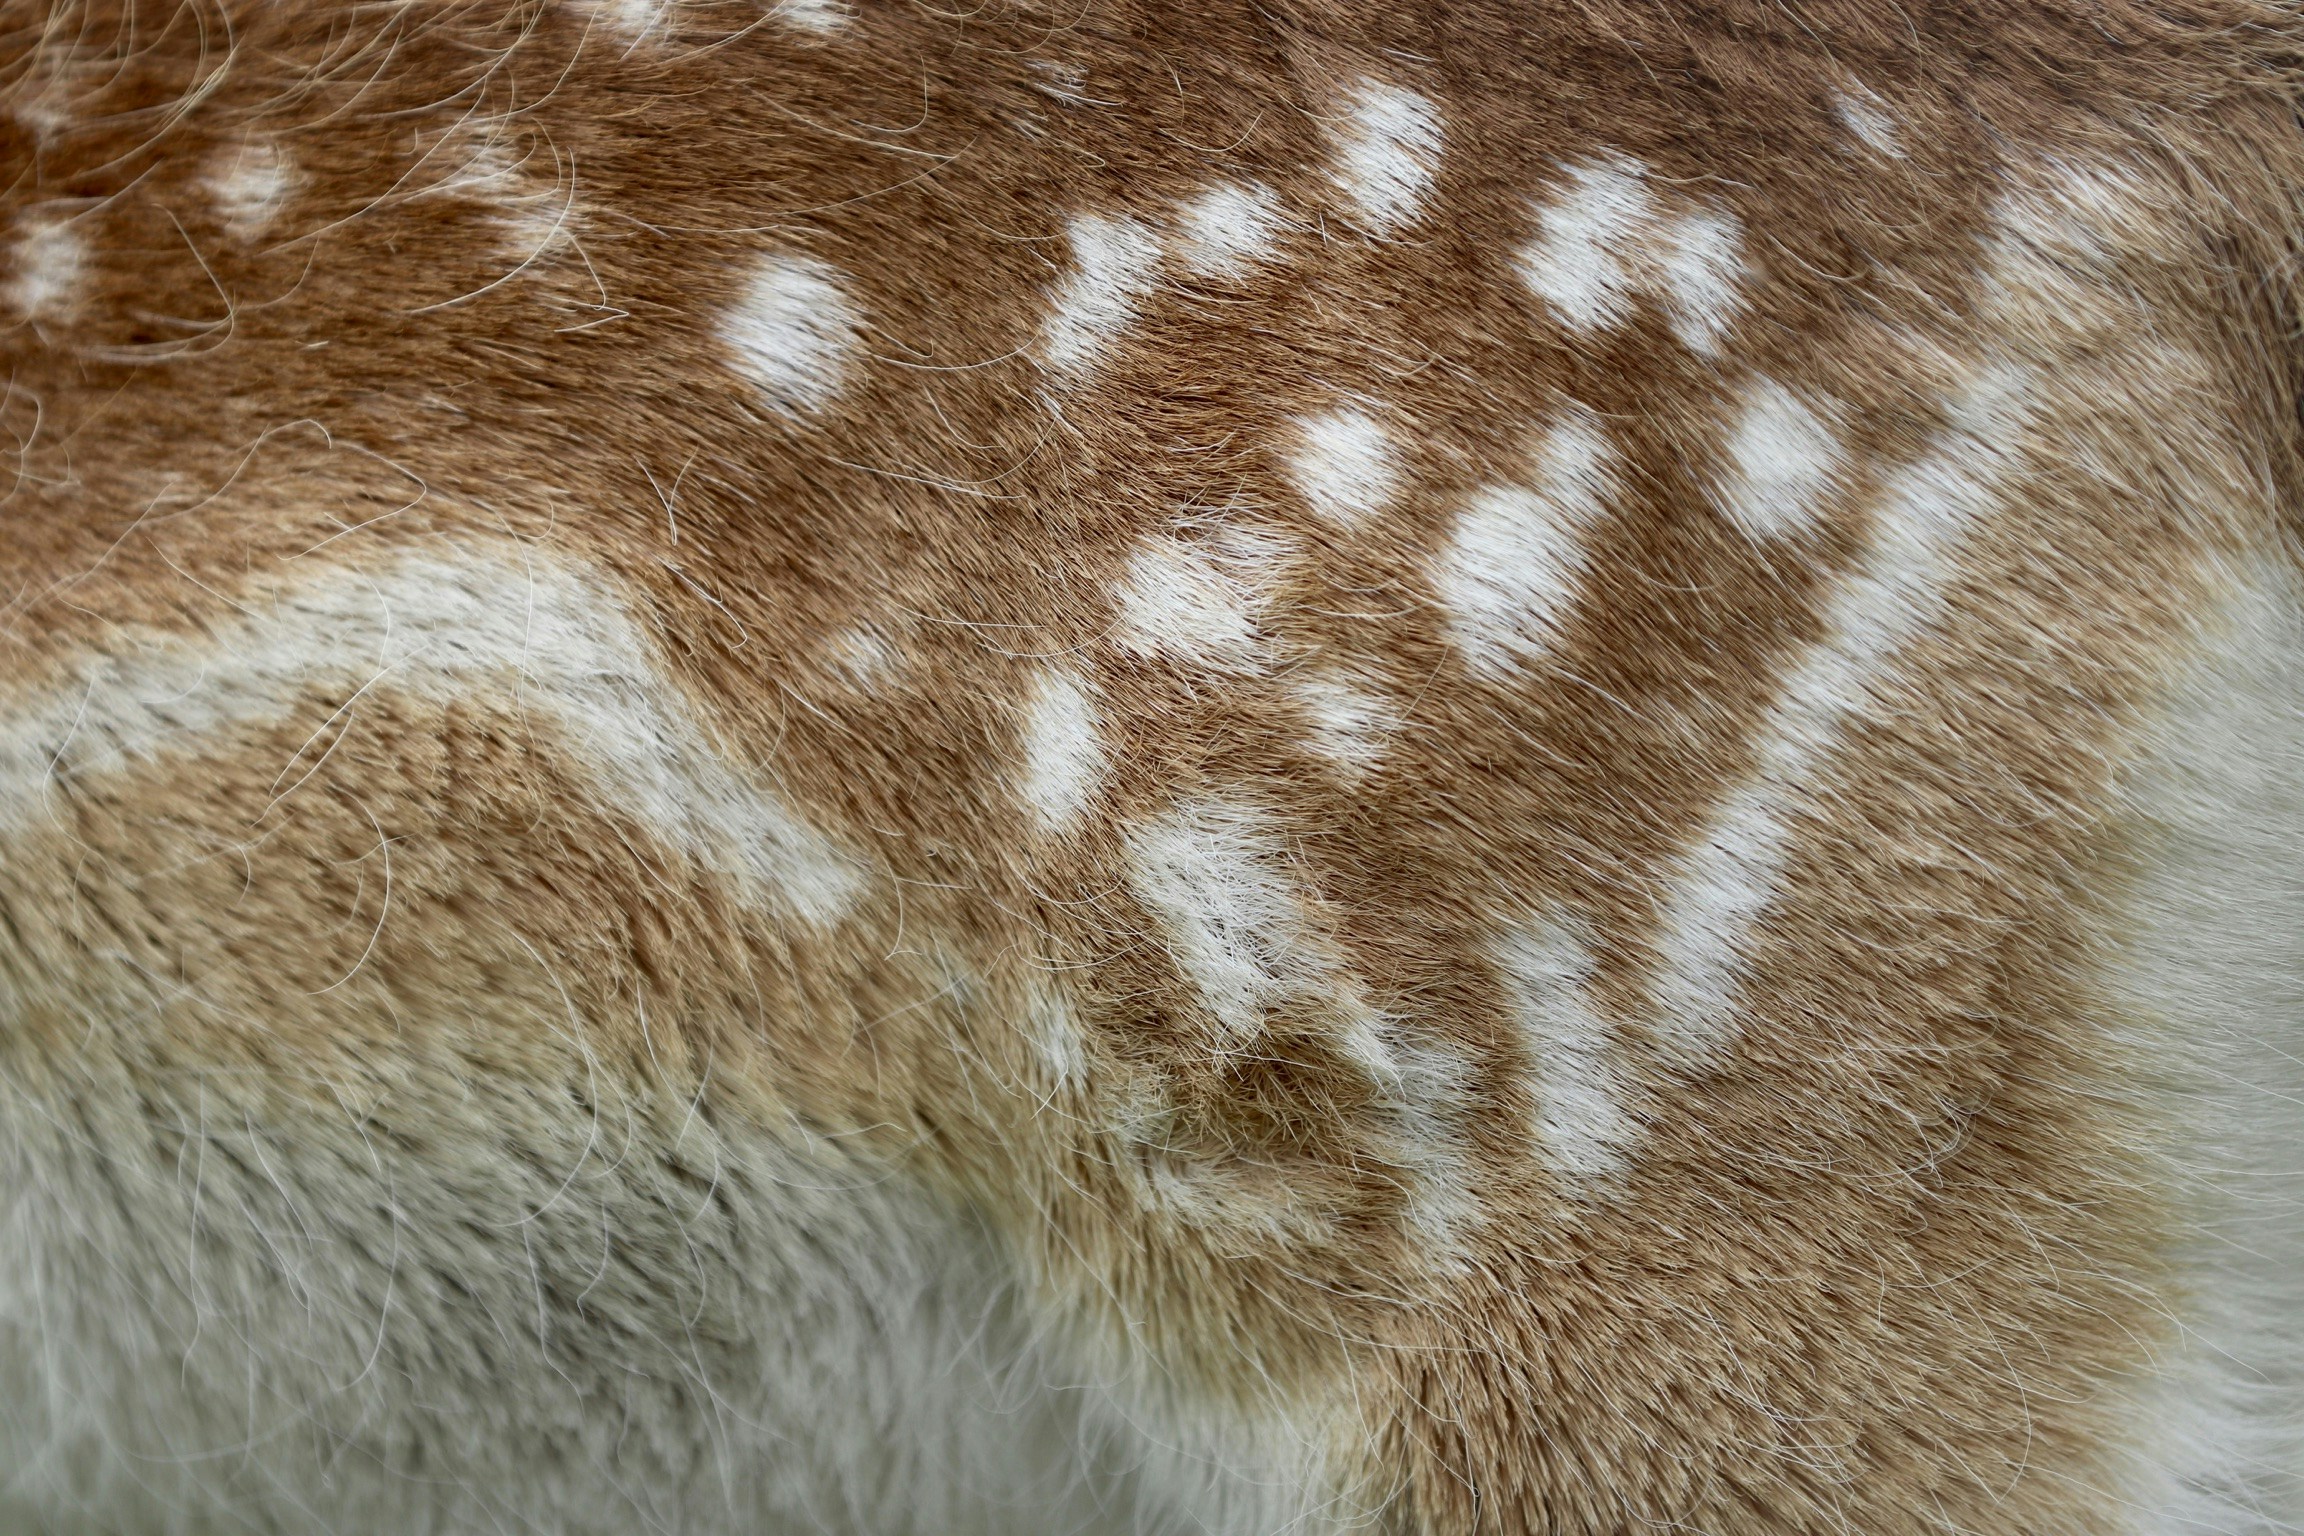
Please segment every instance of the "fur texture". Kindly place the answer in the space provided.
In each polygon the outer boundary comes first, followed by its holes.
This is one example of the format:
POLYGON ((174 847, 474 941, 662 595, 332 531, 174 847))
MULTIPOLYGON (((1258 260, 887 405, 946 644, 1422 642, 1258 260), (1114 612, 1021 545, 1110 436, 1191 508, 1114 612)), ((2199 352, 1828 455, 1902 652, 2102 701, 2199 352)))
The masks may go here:
POLYGON ((0 418, 15 472, 0 504, 0 1528, 78 1536, 227 1532, 1616 1533, 2251 1536, 2304 1528, 2304 480, 2298 463, 2303 20, 2273 0, 1357 4, 674 0, 0 0, 0 418))

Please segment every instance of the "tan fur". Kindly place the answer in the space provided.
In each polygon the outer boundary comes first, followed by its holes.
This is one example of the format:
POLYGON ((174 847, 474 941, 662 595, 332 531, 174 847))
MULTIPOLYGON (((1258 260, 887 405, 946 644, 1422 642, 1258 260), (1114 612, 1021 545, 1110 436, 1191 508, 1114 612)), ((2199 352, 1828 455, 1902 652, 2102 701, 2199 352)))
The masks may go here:
MULTIPOLYGON (((1300 1470, 1323 1520, 1421 1532, 2121 1530, 2134 1398, 2180 1314, 2180 1186, 2152 1158, 2176 1102, 2138 1087, 2169 1042, 2105 988, 2140 855, 2115 793, 2236 568, 2295 580, 2299 23, 2275 4, 1662 4, 860 6, 239 3, 159 12, 91 1, 8 8, 0 32, 11 489, 0 515, 0 1054, 13 1103, 100 1125, 162 1120, 212 1077, 268 1136, 349 1120, 379 1129, 375 1188, 493 1156, 425 1107, 453 1081, 515 1084, 544 1145, 607 1106, 658 1147, 699 1103, 730 1140, 826 1147, 980 1238, 1034 1340, 1143 1410, 1300 1470), (1676 916, 1719 828, 1770 827, 1771 886, 1723 971, 1674 966, 1676 916), (1349 409, 1392 447, 1326 507, 1306 423, 1349 409), (1762 408, 1819 458, 1790 480, 1738 466, 1738 424, 1762 408), (1558 607, 1531 606, 1532 530, 1565 539, 1558 607)), ((395 1334, 378 1356, 413 1401, 444 1367, 395 1334)), ((176 1152, 87 1133, 95 1162, 166 1162, 176 1152)), ((383 1466, 423 1464, 423 1430, 368 1448, 383 1466)), ((554 1289, 556 1329, 598 1321, 554 1289)))

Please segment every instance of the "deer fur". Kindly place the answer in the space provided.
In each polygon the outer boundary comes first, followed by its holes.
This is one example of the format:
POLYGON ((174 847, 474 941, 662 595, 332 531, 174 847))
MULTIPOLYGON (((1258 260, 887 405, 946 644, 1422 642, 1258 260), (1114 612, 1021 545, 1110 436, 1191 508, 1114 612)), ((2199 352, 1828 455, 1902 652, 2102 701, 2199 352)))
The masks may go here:
POLYGON ((2304 318, 2294 273, 2304 215, 2303 16, 2273 0, 1669 0, 1177 0, 379 0, 0 3, 0 419, 15 471, 0 506, 0 1531, 71 1533, 1290 1533, 2139 1536, 2304 1531, 2304 318))

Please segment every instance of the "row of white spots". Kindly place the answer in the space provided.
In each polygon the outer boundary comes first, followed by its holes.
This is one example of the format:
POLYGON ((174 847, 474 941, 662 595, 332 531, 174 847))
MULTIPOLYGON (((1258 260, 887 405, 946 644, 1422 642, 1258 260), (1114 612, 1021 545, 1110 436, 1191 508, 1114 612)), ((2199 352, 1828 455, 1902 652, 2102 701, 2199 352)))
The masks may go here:
POLYGON ((1673 331, 1686 346, 1702 355, 1714 355, 1740 310, 1745 269, 1740 228, 1726 211, 1696 206, 1673 208, 1651 188, 1644 166, 1625 157, 1611 156, 1565 166, 1565 187, 1538 211, 1538 234, 1518 252, 1517 267, 1525 283, 1572 330, 1588 334, 1623 322, 1642 291, 1659 298, 1673 331))
POLYGON ((1616 495, 1615 455, 1599 419, 1586 407, 1571 404, 1549 430, 1535 453, 1531 483, 1492 486, 1478 493, 1460 517, 1433 571, 1434 587, 1444 609, 1449 634, 1474 673, 1503 679, 1541 658, 1557 641, 1566 613, 1580 591, 1588 560, 1586 541, 1616 495))
POLYGON ((1854 569, 1835 586, 1823 616, 1822 635, 1795 663, 1758 734, 1753 772, 1726 795, 1686 853, 1663 901, 1654 987, 1657 1038, 1671 1056, 1691 1067, 1715 1061, 1735 1031, 1744 964, 1760 922, 1777 898, 1791 836, 1819 801, 1822 773, 1854 724, 1879 705, 1904 645, 1942 619, 1960 547, 1977 524, 2002 507, 2027 426, 2030 378, 2012 365, 1992 365, 1975 372, 1948 408, 1948 424, 1926 454, 1891 477, 1871 513, 1867 543, 1854 569))
POLYGON ((1167 229, 1128 215, 1080 215, 1069 222, 1070 269, 1053 294, 1040 345, 1043 364, 1059 382, 1076 381, 1112 355, 1158 281, 1161 265, 1172 254, 1190 273, 1237 282, 1274 253, 1285 222, 1276 196, 1262 184, 1222 182, 1207 189, 1181 206, 1167 229))
MULTIPOLYGON (((1926 454, 1890 479, 1871 515, 1868 542, 1854 569, 1834 588, 1823 616, 1823 634, 1793 665, 1758 734, 1753 771, 1725 795, 1680 859, 1663 896, 1651 992, 1653 1036, 1667 1061, 1686 1071, 1714 1063, 1733 1037, 1747 958, 1779 891, 1793 836, 1826 792, 1823 775, 1854 724, 1879 704, 1903 647, 1942 618, 1961 543, 2002 504, 2027 424, 2027 376, 2004 365, 1979 370, 1947 409, 1948 425, 1926 454)), ((1590 993, 1595 961, 1587 938, 1555 915, 1507 928, 1494 957, 1528 1055, 1535 1135, 1551 1168, 1571 1190, 1596 1191, 1621 1172, 1639 1133, 1610 1027, 1590 993)), ((1579 558, 1564 531, 1592 512, 1593 500, 1569 516, 1521 491, 1471 515, 1478 574, 1449 580, 1459 639, 1478 666, 1501 667, 1528 656, 1572 591, 1579 558)), ((1730 451, 1727 514, 1756 540, 1804 531, 1837 472, 1839 448, 1820 415, 1763 378, 1752 387, 1730 451)), ((1592 489, 1590 448, 1576 448, 1547 480, 1592 489)))
MULTIPOLYGON (((1274 192, 1260 183, 1226 181, 1204 189, 1159 223, 1128 215, 1083 214, 1069 222, 1070 268, 1054 291, 1042 338, 1042 361, 1059 382, 1077 380, 1110 355, 1135 319, 1169 256, 1200 277, 1240 282, 1273 256, 1288 221, 1274 192)), ((1432 192, 1441 154, 1442 132, 1436 108, 1423 96, 1377 80, 1364 78, 1349 93, 1342 114, 1332 126, 1336 149, 1330 179, 1346 195, 1352 220, 1371 235, 1392 235, 1421 217, 1432 192)))
MULTIPOLYGON (((334 569, 249 609, 246 617, 201 636, 162 633, 122 637, 110 653, 83 661, 64 684, 10 705, 0 739, 0 824, 35 825, 50 812, 50 780, 121 770, 200 747, 219 733, 288 719, 298 707, 330 693, 345 700, 304 753, 322 754, 317 738, 347 721, 368 695, 383 689, 444 703, 474 701, 548 723, 575 764, 591 773, 600 801, 774 908, 818 925, 837 921, 861 894, 866 876, 855 859, 802 819, 716 745, 675 686, 653 673, 649 644, 618 602, 579 572, 527 556, 467 548, 451 552, 402 555, 375 569, 334 569)), ((312 769, 301 757, 282 766, 284 785, 312 769)))

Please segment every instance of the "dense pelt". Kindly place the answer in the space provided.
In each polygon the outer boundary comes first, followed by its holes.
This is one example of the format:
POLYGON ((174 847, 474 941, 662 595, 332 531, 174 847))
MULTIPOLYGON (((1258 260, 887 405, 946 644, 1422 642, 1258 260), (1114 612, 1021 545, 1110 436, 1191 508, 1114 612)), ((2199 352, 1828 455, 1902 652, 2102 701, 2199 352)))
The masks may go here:
POLYGON ((1177 0, 0 0, 0 1028, 0 1532, 767 1534, 2059 1535, 2304 1531, 2304 311, 2303 16, 2268 0, 1177 0))

